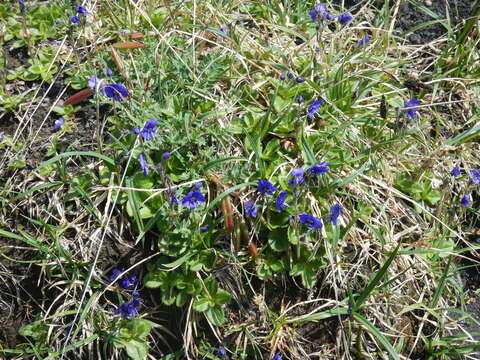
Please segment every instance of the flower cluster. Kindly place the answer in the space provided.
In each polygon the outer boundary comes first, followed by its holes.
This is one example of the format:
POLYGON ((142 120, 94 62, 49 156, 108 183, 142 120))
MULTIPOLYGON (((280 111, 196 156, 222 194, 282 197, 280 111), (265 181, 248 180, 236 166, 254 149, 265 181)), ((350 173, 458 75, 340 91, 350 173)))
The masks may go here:
POLYGON ((299 219, 300 223, 304 225, 308 228, 317 230, 321 229, 323 225, 321 219, 317 218, 314 216, 307 213, 303 213, 299 215, 299 219))
POLYGON ((88 86, 96 92, 101 91, 103 95, 116 101, 121 101, 129 97, 129 93, 126 87, 122 84, 118 83, 114 83, 108 84, 103 80, 94 75, 88 80, 88 86))
POLYGON ((312 21, 316 22, 320 21, 325 20, 331 21, 335 19, 335 16, 330 13, 327 8, 327 4, 325 3, 319 3, 311 10, 309 11, 309 15, 312 21))
POLYGON ((326 3, 318 3, 313 9, 309 11, 309 15, 312 21, 314 22, 327 21, 331 21, 335 19, 343 26, 344 26, 351 22, 353 18, 349 12, 345 12, 336 17, 332 14, 329 11, 326 3))
POLYGON ((205 202, 205 198, 203 194, 199 191, 197 190, 193 190, 183 197, 182 202, 182 206, 183 206, 191 210, 195 209, 198 206, 205 202))
MULTIPOLYGON (((329 162, 321 162, 312 166, 306 171, 301 168, 295 168, 292 170, 291 177, 288 182, 289 187, 296 189, 306 184, 306 175, 312 177, 324 175, 329 171, 329 162)), ((322 220, 312 215, 305 213, 299 215, 300 223, 310 229, 317 230, 321 229, 323 225, 322 220)), ((276 186, 266 179, 262 179, 258 181, 257 190, 261 197, 274 194, 277 190, 276 186)), ((280 213, 284 211, 287 207, 286 201, 288 196, 288 192, 284 190, 279 192, 275 200, 275 210, 280 213)), ((330 207, 330 212, 327 219, 334 225, 337 225, 338 219, 341 214, 341 205, 336 203, 330 207)), ((257 208, 255 202, 249 200, 244 203, 244 213, 246 217, 255 218, 257 217, 257 208)), ((298 196, 299 192, 294 192, 295 196, 298 196)))
POLYGON ((145 158, 143 153, 142 152, 139 156, 138 160, 140 165, 141 170, 142 169, 144 176, 147 176, 149 172, 148 164, 145 158))
POLYGON ((257 215, 257 210, 256 206, 251 200, 245 202, 244 207, 246 216, 253 218, 255 218, 257 215))
POLYGON ((119 102, 123 100, 124 99, 128 98, 129 94, 127 89, 123 84, 117 83, 112 83, 114 84, 109 84, 104 86, 103 89, 103 94, 107 97, 119 102))
POLYGON ((276 190, 276 188, 272 183, 265 179, 262 179, 258 181, 258 183, 257 192, 261 194, 262 195, 272 195, 276 190))
POLYGON ((281 191, 277 197, 275 201, 275 204, 277 212, 283 212, 286 208, 287 207, 285 203, 286 199, 288 195, 287 191, 281 191))
POLYGON ((64 123, 64 118, 62 117, 58 118, 60 119, 55 120, 54 124, 53 129, 54 132, 58 132, 60 130, 64 123))
POLYGON ((125 276, 121 278, 121 274, 124 272, 124 268, 114 268, 111 272, 109 277, 109 281, 113 283, 118 281, 121 288, 125 289, 126 290, 131 290, 135 289, 138 284, 139 280, 138 276, 134 273, 125 276))
POLYGON ((120 315, 124 319, 129 319, 137 315, 140 305, 140 296, 137 287, 139 283, 139 277, 134 273, 120 277, 124 270, 123 268, 114 268, 111 272, 109 277, 109 281, 113 283, 118 282, 121 288, 127 290, 133 290, 131 294, 132 298, 131 301, 123 303, 115 310, 115 315, 120 315))
POLYGON ((282 360, 282 354, 280 352, 276 352, 272 360, 282 360))
POLYGON ((87 15, 88 12, 85 7, 78 5, 80 6, 76 6, 76 15, 71 16, 70 19, 72 24, 75 25, 79 25, 81 21, 81 18, 87 15))
MULTIPOLYGON (((477 168, 472 168, 468 173, 472 184, 475 185, 480 185, 480 170, 476 169, 477 168)), ((460 198, 460 203, 463 207, 467 207, 471 204, 472 200, 472 196, 469 194, 465 194, 460 198)), ((459 165, 458 164, 454 166, 450 172, 451 176, 455 178, 460 177, 462 173, 462 171, 459 165)))
POLYGON ((134 295, 131 301, 123 303, 115 310, 115 315, 119 315, 124 319, 129 319, 138 315, 140 306, 141 305, 140 300, 140 296, 139 298, 138 293, 134 293, 134 295))
MULTIPOLYGON (((305 82, 305 78, 301 76, 300 75, 296 76, 291 72, 289 71, 287 74, 288 79, 293 79, 295 76, 295 81, 297 84, 301 84, 305 82)), ((281 74, 279 79, 283 81, 287 79, 286 78, 285 74, 281 74)))
POLYGON ((367 34, 363 36, 358 42, 357 46, 360 47, 365 47, 370 40, 370 36, 367 34))
POLYGON ((313 119, 315 115, 321 107, 325 102, 322 98, 321 98, 314 100, 309 106, 307 112, 307 117, 311 120, 313 119))
POLYGON ((134 133, 137 135, 141 135, 144 141, 149 141, 153 139, 155 132, 156 134, 158 124, 158 120, 154 118, 151 119, 147 121, 146 121, 142 129, 136 128, 134 128, 134 133))
POLYGON ((404 110, 406 110, 408 119, 412 120, 415 118, 419 108, 420 102, 416 97, 413 97, 413 98, 409 100, 404 102, 404 110))
POLYGON ((297 186, 302 185, 305 183, 304 174, 304 170, 301 168, 296 168, 292 170, 292 178, 289 180, 288 185, 292 187, 296 187, 297 186))
POLYGON ((20 11, 23 15, 26 11, 25 2, 25 0, 18 0, 19 5, 20 9, 20 11))

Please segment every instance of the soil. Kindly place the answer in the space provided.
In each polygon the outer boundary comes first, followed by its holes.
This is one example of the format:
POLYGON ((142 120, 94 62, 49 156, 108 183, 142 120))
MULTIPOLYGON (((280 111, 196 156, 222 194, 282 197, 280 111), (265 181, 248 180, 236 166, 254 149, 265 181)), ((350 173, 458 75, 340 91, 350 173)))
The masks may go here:
MULTIPOLYGON (((446 19, 448 13, 453 28, 472 15, 472 11, 475 1, 471 0, 417 0, 426 8, 435 14, 440 19, 446 19)), ((414 28, 425 23, 436 19, 418 9, 417 7, 406 0, 402 0, 396 20, 396 30, 400 36, 404 33, 408 33, 410 29, 414 28)), ((424 44, 432 41, 440 37, 446 33, 446 28, 441 24, 437 23, 415 31, 407 37, 412 44, 424 44)), ((344 0, 345 6, 353 12, 366 2, 363 0, 344 0)), ((384 0, 375 1, 379 8, 383 5, 384 0)), ((391 7, 398 1, 391 1, 391 7)), ((342 0, 338 0, 337 3, 341 4, 342 0)))

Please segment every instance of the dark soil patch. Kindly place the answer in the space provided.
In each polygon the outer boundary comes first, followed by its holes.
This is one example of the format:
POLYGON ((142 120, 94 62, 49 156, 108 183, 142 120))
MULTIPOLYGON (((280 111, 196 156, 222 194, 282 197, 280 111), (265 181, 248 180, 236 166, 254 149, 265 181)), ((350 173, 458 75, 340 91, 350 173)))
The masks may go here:
MULTIPOLYGON (((472 333, 480 334, 480 326, 476 323, 480 322, 480 254, 471 252, 465 254, 465 257, 459 265, 464 267, 464 269, 461 273, 465 292, 466 302, 466 309, 475 321, 469 320, 465 320, 465 326, 471 334, 472 333)), ((470 241, 474 246, 478 246, 480 243, 480 234, 478 235, 471 236, 470 241)), ((477 335, 475 339, 480 340, 480 336, 477 335)))
MULTIPOLYGON (((425 1, 425 7, 437 15, 439 19, 446 19, 449 15, 452 28, 470 16, 474 2, 470 0, 435 0, 433 1, 425 1)), ((401 6, 397 19, 397 29, 407 31, 429 21, 436 20, 408 2, 404 2, 401 6)), ((440 37, 448 31, 440 22, 415 31, 408 38, 412 43, 417 44, 427 43, 440 37)))
MULTIPOLYGON (((399 35, 407 33, 416 27, 421 26, 431 21, 446 19, 449 15, 452 28, 454 27, 472 15, 472 11, 475 1, 469 0, 417 0, 420 4, 433 13, 436 17, 431 16, 406 0, 402 0, 396 20, 396 29, 399 35)), ((408 40, 414 44, 424 44, 434 40, 444 35, 447 31, 446 27, 439 22, 426 26, 416 30, 408 36, 408 40)), ((354 12, 366 1, 362 0, 345 0, 345 6, 354 12)), ((376 0, 375 5, 379 8, 384 5, 384 0, 376 0)), ((390 6, 394 6, 398 0, 392 1, 390 6)), ((337 0, 336 3, 341 4, 341 0, 337 0)))

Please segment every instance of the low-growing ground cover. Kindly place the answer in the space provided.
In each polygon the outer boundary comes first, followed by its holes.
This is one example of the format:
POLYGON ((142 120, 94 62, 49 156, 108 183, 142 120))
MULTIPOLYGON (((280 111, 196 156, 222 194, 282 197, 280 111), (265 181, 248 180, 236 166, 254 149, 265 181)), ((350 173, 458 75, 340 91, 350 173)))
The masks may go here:
POLYGON ((478 247, 480 166, 479 147, 479 2, 442 19, 426 1, 299 2, 291 1, 106 1, 99 2, 25 1, 0 3, 2 82, 0 93, 0 278, 0 355, 14 359, 426 359, 479 358, 479 307, 478 247), (410 29, 402 28, 406 2, 409 10, 423 13, 427 21, 410 29), (437 38, 417 46, 411 36, 431 27, 443 27, 437 38))

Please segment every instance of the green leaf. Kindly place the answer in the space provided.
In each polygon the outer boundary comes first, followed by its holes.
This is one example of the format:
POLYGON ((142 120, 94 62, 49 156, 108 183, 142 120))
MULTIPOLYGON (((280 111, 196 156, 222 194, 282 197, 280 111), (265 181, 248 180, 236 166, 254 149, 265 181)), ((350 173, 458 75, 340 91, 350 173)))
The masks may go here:
POLYGON ((219 289, 216 294, 214 298, 215 303, 218 305, 222 305, 230 301, 231 297, 230 293, 222 289, 219 289))
POLYGON ((316 163, 316 159, 314 153, 308 143, 308 141, 305 135, 303 126, 300 126, 297 136, 297 142, 302 152, 302 156, 303 156, 305 164, 307 164, 312 165, 316 163))
POLYGON ((275 251, 280 252, 286 251, 288 247, 289 243, 288 235, 287 231, 284 230, 286 229, 275 229, 272 231, 270 231, 268 239, 268 243, 271 248, 275 251))
POLYGON ((300 275, 301 276, 302 284, 305 288, 309 289, 313 288, 316 283, 317 279, 317 273, 309 266, 308 265, 300 275))
POLYGON ((193 304, 193 309, 196 311, 200 312, 204 312, 208 310, 213 304, 211 303, 210 299, 205 297, 201 297, 201 298, 195 300, 193 304))
POLYGON ((213 298, 217 292, 218 290, 218 284, 216 280, 214 278, 210 277, 206 279, 205 279, 204 283, 209 296, 213 298))
POLYGON ((146 337, 150 334, 151 330, 155 325, 153 322, 145 319, 132 319, 130 324, 132 331, 132 335, 137 338, 142 339, 146 339, 146 337))
POLYGON ((315 284, 317 280, 317 274, 316 265, 318 265, 316 261, 313 261, 308 263, 304 262, 306 260, 301 260, 294 264, 290 272, 290 276, 301 276, 302 285, 306 288, 312 288, 315 284))
POLYGON ((125 347, 127 354, 131 359, 136 360, 142 360, 146 358, 148 350, 147 344, 144 342, 134 339, 132 339, 127 342, 126 341, 125 347))
POLYGON ((367 329, 370 334, 371 334, 380 342, 390 355, 389 359, 400 360, 399 354, 398 354, 389 341, 374 325, 365 318, 359 314, 353 311, 353 317, 367 329))
POLYGON ((131 188, 134 188, 134 183, 132 178, 130 177, 129 177, 125 179, 126 185, 129 189, 130 190, 127 190, 128 197, 128 201, 127 210, 128 214, 134 218, 136 224, 139 231, 143 233, 144 227, 142 219, 142 218, 140 214, 136 192, 132 191, 131 188))
POLYGON ((299 243, 299 237, 298 237, 296 229, 292 227, 289 227, 288 230, 288 240, 291 244, 296 245, 299 243))
POLYGON ((264 261, 260 260, 260 262, 257 268, 257 273, 258 277, 262 280, 265 280, 269 278, 272 274, 272 272, 269 267, 264 261))
POLYGON ((47 330, 43 321, 42 320, 38 320, 30 324, 24 325, 19 329, 19 334, 24 337, 29 337, 36 340, 39 340, 47 334, 47 330))
POLYGON ((379 271, 378 271, 362 293, 358 297, 355 301, 354 310, 357 311, 360 307, 366 300, 379 282, 387 272, 389 267, 395 258, 400 247, 399 243, 387 260, 379 271))
POLYGON ((449 257, 447 264, 444 270, 436 289, 433 298, 432 296, 431 307, 435 309, 441 296, 444 290, 447 277, 448 277, 450 266, 452 261, 452 257, 449 257))
POLYGON ((102 154, 96 152, 90 151, 72 151, 68 152, 62 153, 40 164, 39 167, 40 168, 44 166, 47 166, 56 162, 64 158, 66 158, 76 156, 84 156, 95 157, 104 161, 109 164, 109 165, 114 166, 115 164, 114 160, 102 154))
POLYGON ((205 314, 209 321, 213 324, 217 326, 219 326, 223 324, 225 320, 225 317, 224 312, 222 308, 218 306, 216 306, 208 309, 205 314))
POLYGON ((185 305, 189 298, 189 296, 187 292, 183 290, 182 290, 177 294, 175 303, 177 307, 181 307, 185 305))

